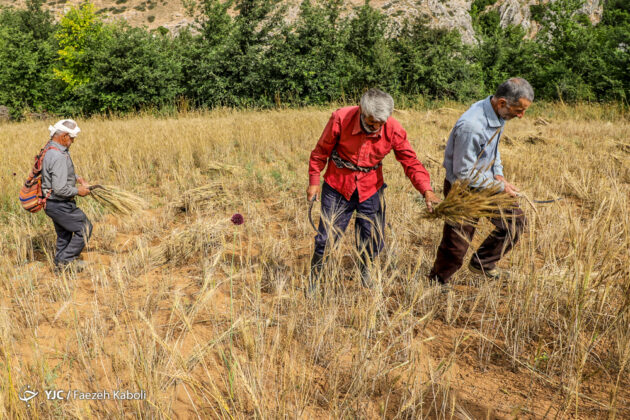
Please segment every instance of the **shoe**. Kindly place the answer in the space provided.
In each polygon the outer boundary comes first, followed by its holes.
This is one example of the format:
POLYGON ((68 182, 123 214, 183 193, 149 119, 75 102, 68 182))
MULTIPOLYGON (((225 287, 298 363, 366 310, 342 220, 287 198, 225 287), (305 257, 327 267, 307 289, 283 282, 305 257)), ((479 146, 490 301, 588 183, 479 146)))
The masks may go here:
POLYGON ((370 268, 372 264, 372 258, 366 253, 361 255, 359 262, 360 275, 362 286, 367 289, 372 289, 374 286, 374 284, 371 277, 370 268))
POLYGON ((73 271, 74 273, 78 273, 82 271, 87 268, 88 264, 84 261, 80 260, 73 260, 68 262, 59 262, 55 263, 54 273, 59 275, 65 272, 69 271, 73 271))
POLYGON ((84 271, 88 267, 88 263, 82 260, 74 260, 71 264, 71 269, 73 269, 76 273, 84 271))
POLYGON ((482 275, 492 280, 498 280, 501 276, 501 271, 497 268, 487 269, 480 267, 478 267, 471 262, 470 262, 468 266, 469 271, 473 273, 478 275, 482 275))
POLYGON ((308 294, 311 295, 317 290, 319 283, 323 266, 323 255, 316 253, 314 253, 311 260, 311 264, 310 268, 309 277, 308 294))
POLYGON ((370 271, 368 265, 364 264, 361 264, 361 279, 362 285, 364 288, 371 289, 373 288, 373 283, 371 278, 370 271))
POLYGON ((440 275, 435 274, 431 275, 427 276, 428 279, 430 284, 433 285, 442 285, 447 284, 438 276, 440 275))
POLYGON ((429 275, 428 278, 430 285, 435 287, 439 287, 441 293, 446 294, 448 294, 452 289, 452 285, 449 283, 444 282, 437 274, 433 275, 429 275))

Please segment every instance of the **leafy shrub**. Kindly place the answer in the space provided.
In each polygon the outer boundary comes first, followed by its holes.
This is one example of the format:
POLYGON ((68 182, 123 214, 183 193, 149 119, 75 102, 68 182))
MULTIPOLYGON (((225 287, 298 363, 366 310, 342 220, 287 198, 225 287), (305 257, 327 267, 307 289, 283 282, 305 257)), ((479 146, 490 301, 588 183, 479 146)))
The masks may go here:
POLYGON ((9 107, 13 116, 18 117, 24 109, 42 110, 49 109, 54 106, 55 83, 52 76, 52 67, 55 57, 54 25, 51 15, 42 9, 42 1, 32 0, 27 0, 25 10, 9 9, 0 9, 0 105, 5 105, 9 107))
MULTIPOLYGON (((194 26, 173 35, 166 29, 132 28, 123 23, 106 24, 100 19, 103 13, 117 14, 127 10, 126 0, 116 0, 117 5, 95 12, 91 3, 71 8, 57 24, 41 7, 43 0, 28 0, 26 9, 0 9, 0 105, 8 105, 15 117, 25 110, 46 110, 63 114, 131 111, 143 108, 172 105, 179 98, 198 106, 259 106, 324 104, 337 101, 354 103, 365 89, 376 85, 407 101, 419 96, 467 101, 491 94, 498 84, 512 76, 526 77, 535 88, 537 98, 571 101, 610 100, 628 102, 630 87, 630 10, 627 0, 606 1, 601 22, 594 26, 582 12, 583 0, 559 0, 532 5, 532 16, 540 26, 535 39, 529 39, 522 27, 501 27, 499 13, 490 7, 496 0, 474 0, 470 12, 478 42, 464 45, 458 32, 430 27, 421 17, 394 27, 391 19, 366 3, 346 15, 344 0, 302 0, 297 18, 289 23, 280 0, 205 0, 185 2, 198 17, 194 26)), ((147 0, 133 8, 139 11, 152 10, 159 2, 147 0)), ((156 15, 149 15, 146 20, 153 24, 156 15)))

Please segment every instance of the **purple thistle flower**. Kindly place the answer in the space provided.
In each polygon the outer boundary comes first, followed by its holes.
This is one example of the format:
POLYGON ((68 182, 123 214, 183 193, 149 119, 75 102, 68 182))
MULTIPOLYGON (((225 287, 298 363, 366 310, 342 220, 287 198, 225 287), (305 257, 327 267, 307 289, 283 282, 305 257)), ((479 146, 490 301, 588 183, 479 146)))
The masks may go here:
POLYGON ((244 223, 244 219, 242 215, 239 213, 235 213, 231 218, 231 222, 236 225, 240 225, 244 223))

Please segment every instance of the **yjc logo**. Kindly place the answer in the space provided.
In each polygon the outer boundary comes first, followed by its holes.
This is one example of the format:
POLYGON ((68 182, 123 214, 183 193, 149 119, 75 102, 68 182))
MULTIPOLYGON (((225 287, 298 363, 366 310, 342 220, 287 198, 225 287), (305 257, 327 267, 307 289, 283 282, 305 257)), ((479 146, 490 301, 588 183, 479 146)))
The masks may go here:
POLYGON ((30 400, 37 396, 40 393, 37 391, 31 391, 29 386, 28 385, 23 387, 22 388, 18 396, 18 398, 22 401, 26 402, 27 406, 30 406, 30 400))
POLYGON ((47 390, 49 391, 45 391, 46 397, 49 400, 65 400, 64 391, 60 390, 47 390))

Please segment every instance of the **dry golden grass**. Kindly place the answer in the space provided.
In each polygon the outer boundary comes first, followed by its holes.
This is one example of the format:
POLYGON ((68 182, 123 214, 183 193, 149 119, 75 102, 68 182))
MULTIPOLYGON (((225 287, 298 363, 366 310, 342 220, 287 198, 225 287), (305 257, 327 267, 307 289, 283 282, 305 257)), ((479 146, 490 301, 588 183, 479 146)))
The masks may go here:
MULTIPOLYGON (((522 206, 530 221, 521 243, 499 264, 511 274, 504 282, 486 282, 462 269, 455 277, 453 290, 443 295, 425 281, 441 235, 441 221, 425 219, 415 191, 392 156, 384 159, 388 212, 387 247, 373 272, 377 285, 372 291, 360 288, 351 231, 333 253, 320 296, 308 298, 303 294, 313 245, 305 195, 308 156, 330 114, 330 110, 288 110, 261 112, 219 111, 159 119, 147 116, 79 121, 83 131, 71 149, 77 172, 90 182, 114 185, 145 198, 150 208, 128 216, 105 214, 92 200, 82 199, 79 204, 94 221, 94 235, 82 257, 90 264, 84 273, 53 276, 51 262, 56 234, 45 214, 29 215, 17 204, 17 190, 35 154, 46 140, 48 121, 3 125, 0 190, 0 387, 0 418, 498 418, 630 418, 630 157, 628 146, 629 119, 606 108, 534 105, 525 119, 508 123, 502 156, 507 178, 534 199, 566 197, 552 205, 522 206), (47 400, 43 390, 145 390, 146 401, 47 400), (18 398, 25 385, 41 392, 27 405, 18 398), (237 211, 245 216, 244 225, 232 225, 229 218, 237 211), (535 125, 538 116, 550 123, 535 125)), ((430 171, 435 189, 440 194, 444 171, 439 164, 447 135, 464 106, 450 103, 446 109, 397 113, 418 155, 430 171)), ((485 222, 473 245, 490 229, 485 222)))

